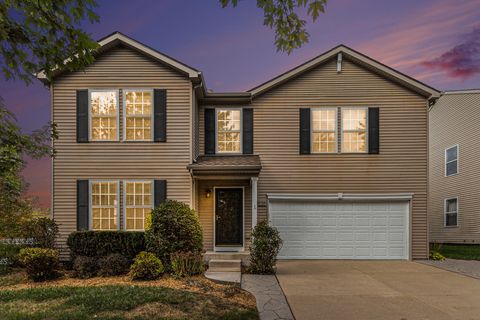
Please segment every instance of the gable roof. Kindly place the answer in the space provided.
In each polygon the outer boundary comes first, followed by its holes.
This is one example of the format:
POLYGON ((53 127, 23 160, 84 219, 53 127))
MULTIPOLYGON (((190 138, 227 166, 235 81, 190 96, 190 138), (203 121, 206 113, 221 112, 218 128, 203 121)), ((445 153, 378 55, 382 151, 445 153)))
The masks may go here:
MULTIPOLYGON (((201 72, 175 59, 152 48, 129 37, 119 32, 115 32, 97 41, 100 46, 96 51, 96 54, 100 54, 117 45, 122 44, 134 50, 146 55, 159 62, 165 64, 178 71, 186 75, 192 79, 201 79, 201 72)), ((35 76, 43 82, 49 83, 45 73, 43 69, 35 76)))
POLYGON ((439 91, 417 80, 391 68, 373 59, 350 48, 344 45, 340 45, 288 71, 272 79, 249 90, 253 98, 262 94, 293 78, 298 76, 328 61, 341 53, 343 57, 375 72, 426 97, 437 97, 441 94, 439 91))

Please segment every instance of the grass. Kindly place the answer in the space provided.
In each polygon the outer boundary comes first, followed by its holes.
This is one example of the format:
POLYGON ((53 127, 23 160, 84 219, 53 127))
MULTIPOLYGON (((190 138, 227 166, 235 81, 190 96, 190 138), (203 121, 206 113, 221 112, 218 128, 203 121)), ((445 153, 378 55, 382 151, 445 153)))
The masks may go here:
POLYGON ((440 249, 439 252, 447 258, 453 259, 470 260, 480 260, 480 245, 451 245, 443 244, 440 249))

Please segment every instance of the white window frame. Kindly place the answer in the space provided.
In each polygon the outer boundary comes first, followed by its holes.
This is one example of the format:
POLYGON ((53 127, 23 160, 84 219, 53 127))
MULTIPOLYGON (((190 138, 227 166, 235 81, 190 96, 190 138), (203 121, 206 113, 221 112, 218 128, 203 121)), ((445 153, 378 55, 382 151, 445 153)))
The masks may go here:
POLYGON ((92 202, 93 196, 93 190, 92 185, 95 183, 112 183, 112 182, 116 183, 117 202, 117 206, 113 206, 117 208, 117 216, 116 218, 117 222, 117 226, 116 230, 121 230, 120 229, 120 214, 121 216, 120 209, 120 181, 118 180, 113 180, 105 179, 103 180, 90 180, 89 183, 89 230, 96 231, 107 231, 114 230, 116 229, 93 229, 93 207, 92 202))
POLYGON ((454 176, 459 174, 459 144, 455 144, 455 145, 449 147, 445 149, 444 154, 444 173, 445 177, 447 177, 454 176), (457 151, 457 155, 455 160, 452 160, 447 162, 447 151, 451 149, 456 147, 457 151), (447 174, 447 164, 452 163, 450 162, 456 161, 457 163, 456 168, 456 172, 452 174, 447 174))
MULTIPOLYGON (((122 109, 123 115, 122 119, 123 123, 123 133, 122 137, 123 141, 128 142, 150 142, 154 140, 154 95, 153 97, 154 91, 152 88, 123 88, 122 91, 122 109), (150 115, 151 123, 151 133, 149 139, 135 140, 128 140, 126 135, 127 127, 126 120, 127 122, 126 107, 126 91, 139 91, 150 92, 151 96, 151 117, 150 115)), ((138 117, 136 116, 128 116, 131 117, 138 117)), ((140 118, 145 118, 144 116, 140 118)))
POLYGON ((103 88, 101 89, 88 89, 88 114, 89 126, 88 131, 89 142, 106 142, 119 141, 120 124, 120 120, 119 107, 120 109, 119 100, 119 89, 109 88, 103 88), (91 96, 93 92, 115 92, 116 94, 116 112, 117 126, 116 139, 103 140, 93 139, 92 136, 92 129, 93 131, 92 123, 91 100, 91 96))
POLYGON ((456 197, 449 197, 444 199, 444 227, 447 228, 457 228, 459 225, 459 205, 458 196, 456 197), (455 199, 456 201, 456 225, 453 225, 447 226, 446 221, 447 223, 447 213, 454 213, 452 212, 447 212, 447 202, 448 200, 452 200, 455 199))
POLYGON ((154 198, 155 194, 154 189, 154 180, 148 179, 139 179, 135 180, 129 179, 131 180, 123 180, 123 210, 122 214, 123 220, 123 224, 122 229, 125 231, 133 231, 131 232, 140 231, 145 231, 145 229, 127 229, 127 207, 126 201, 127 197, 127 183, 135 182, 146 183, 150 183, 151 185, 151 199, 152 203, 151 206, 128 206, 128 207, 137 208, 151 208, 153 211, 154 207, 155 200, 154 198))
POLYGON ((312 154, 334 154, 339 152, 338 147, 338 134, 339 136, 338 127, 338 123, 339 117, 338 112, 338 108, 334 107, 321 107, 317 108, 311 108, 310 111, 310 150, 312 154), (314 131, 313 126, 313 115, 314 111, 323 111, 326 110, 331 110, 335 111, 335 127, 334 131, 335 137, 335 151, 329 152, 314 152, 313 147, 313 134, 316 133, 330 133, 333 131, 314 131))
MULTIPOLYGON (((215 153, 218 154, 243 154, 243 108, 237 108, 221 107, 219 108, 215 108, 215 153), (223 110, 234 111, 239 111, 240 113, 240 142, 239 140, 240 146, 240 151, 236 152, 237 151, 219 151, 218 144, 218 115, 219 111, 225 111, 223 110)), ((237 132, 235 131, 229 131, 232 132, 237 132)))
MULTIPOLYGON (((342 106, 344 107, 340 107, 340 111, 339 118, 340 128, 339 132, 341 144, 341 153, 352 154, 368 154, 369 150, 369 144, 368 146, 369 137, 368 133, 369 131, 369 126, 368 107, 360 106, 342 106), (365 151, 360 151, 356 152, 350 151, 344 151, 344 140, 343 119, 343 111, 346 109, 360 109, 365 110, 366 114, 366 119, 365 140, 366 138, 365 145, 365 151)), ((359 132, 361 131, 355 130, 348 130, 345 132, 359 132)))

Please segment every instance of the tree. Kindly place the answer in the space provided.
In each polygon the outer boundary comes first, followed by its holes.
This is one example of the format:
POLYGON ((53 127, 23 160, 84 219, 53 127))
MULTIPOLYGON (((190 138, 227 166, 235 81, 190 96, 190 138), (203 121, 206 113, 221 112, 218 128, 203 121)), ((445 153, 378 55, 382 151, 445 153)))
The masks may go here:
MULTIPOLYGON (((307 22, 299 17, 297 11, 302 9, 307 8, 307 13, 312 19, 314 23, 321 13, 325 13, 325 8, 328 0, 257 0, 257 7, 263 9, 264 13, 264 25, 269 27, 275 31, 275 44, 278 51, 286 52, 289 54, 295 49, 299 48, 304 44, 309 42, 309 35, 305 28, 307 22)), ((239 0, 219 0, 223 8, 231 5, 235 8, 238 4, 239 0)))

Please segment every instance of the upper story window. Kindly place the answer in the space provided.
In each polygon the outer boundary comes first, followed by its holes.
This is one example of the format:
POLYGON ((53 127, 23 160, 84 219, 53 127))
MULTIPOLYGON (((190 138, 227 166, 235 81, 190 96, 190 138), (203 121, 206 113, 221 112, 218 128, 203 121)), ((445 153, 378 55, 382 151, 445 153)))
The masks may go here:
POLYGON ((451 198, 449 199, 445 199, 444 213, 445 217, 444 222, 445 220, 445 226, 448 227, 454 227, 458 225, 458 199, 456 198, 451 198))
POLYGON ((153 116, 152 105, 153 98, 152 90, 124 90, 125 112, 125 140, 130 141, 139 141, 152 140, 152 114, 153 116))
POLYGON ((342 152, 359 153, 367 153, 367 108, 342 108, 342 152))
POLYGON ((114 141, 118 140, 118 91, 114 90, 90 90, 90 140, 95 141, 114 141))
POLYGON ((449 176, 454 175, 458 173, 458 145, 445 149, 445 176, 449 176))
POLYGON ((118 181, 93 181, 91 184, 91 222, 92 230, 116 230, 118 227, 118 208, 119 186, 118 181))
POLYGON ((312 144, 311 148, 313 153, 333 153, 337 152, 337 108, 323 108, 321 109, 313 109, 311 114, 312 124, 312 139, 311 137, 312 144))
POLYGON ((217 136, 217 153, 242 153, 241 142, 242 137, 241 130, 241 109, 217 109, 216 112, 217 136))
POLYGON ((153 208, 153 190, 152 181, 127 181, 125 184, 125 230, 145 230, 146 221, 150 215, 153 208))

